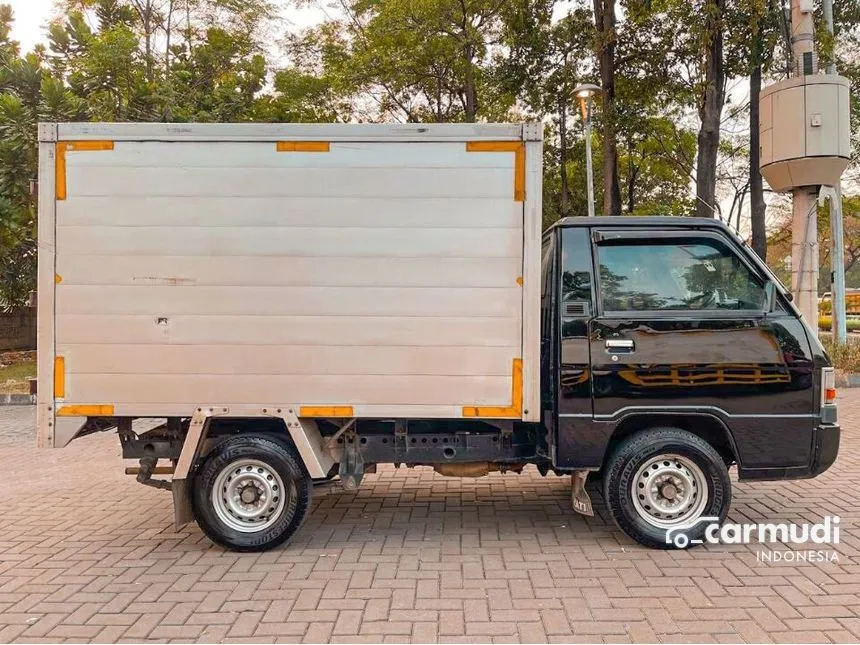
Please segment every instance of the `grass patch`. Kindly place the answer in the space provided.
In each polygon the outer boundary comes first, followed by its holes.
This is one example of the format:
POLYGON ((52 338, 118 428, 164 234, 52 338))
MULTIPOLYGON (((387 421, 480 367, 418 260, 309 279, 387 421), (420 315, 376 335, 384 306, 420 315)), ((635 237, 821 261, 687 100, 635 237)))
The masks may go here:
POLYGON ((832 337, 822 336, 821 340, 836 368, 848 372, 860 373, 860 341, 849 338, 848 342, 842 345, 835 343, 832 337))
POLYGON ((27 360, 8 365, 0 365, 0 393, 20 393, 29 394, 29 387, 28 378, 35 378, 36 374, 36 360, 27 360))

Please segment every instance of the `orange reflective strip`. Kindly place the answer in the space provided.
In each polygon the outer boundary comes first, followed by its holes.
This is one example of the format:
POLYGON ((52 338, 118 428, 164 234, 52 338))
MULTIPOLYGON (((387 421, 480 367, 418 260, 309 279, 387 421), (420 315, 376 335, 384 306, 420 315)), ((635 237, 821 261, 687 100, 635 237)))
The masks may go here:
POLYGON ((65 396, 65 364, 64 357, 56 355, 54 365, 54 398, 61 398, 65 396))
POLYGON ((59 142, 56 144, 55 165, 55 194, 57 200, 65 200, 67 196, 66 165, 66 153, 76 151, 89 151, 114 150, 114 141, 71 141, 69 142, 59 142))
POLYGON ((514 358, 512 365, 512 402, 510 406, 467 406, 463 408, 462 413, 464 417, 505 418, 512 417, 517 418, 521 418, 522 414, 523 384, 523 367, 521 358, 514 358))
POLYGON ((57 416, 114 416, 114 405, 70 405, 61 407, 57 411, 57 416))
POLYGON ((522 141, 471 141, 466 142, 467 152, 517 152, 522 149, 523 145, 522 141))
POLYGON ((349 406, 300 406, 299 413, 299 417, 324 417, 328 418, 343 417, 354 417, 353 407, 349 406))
POLYGON ((65 156, 67 143, 60 142, 56 144, 55 163, 55 195, 57 200, 65 200, 67 195, 66 178, 66 161, 65 156))
POLYGON ((514 165, 514 200, 522 202, 525 198, 525 147, 523 142, 519 141, 471 141, 466 143, 466 148, 468 152, 512 152, 515 154, 514 165))
POLYGON ((330 152, 330 143, 326 141, 280 141, 276 143, 276 150, 279 152, 330 152))
POLYGON ((525 148, 523 144, 521 144, 515 154, 515 167, 514 190, 514 200, 520 202, 524 202, 525 198, 525 148))

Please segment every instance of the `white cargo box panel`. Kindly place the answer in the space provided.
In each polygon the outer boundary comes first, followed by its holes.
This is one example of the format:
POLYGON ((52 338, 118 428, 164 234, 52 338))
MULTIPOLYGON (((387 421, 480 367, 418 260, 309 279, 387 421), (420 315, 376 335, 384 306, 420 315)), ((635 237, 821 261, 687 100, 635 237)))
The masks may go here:
POLYGON ((39 427, 42 444, 62 445, 72 437, 55 430, 57 420, 90 416, 189 416, 199 407, 228 408, 231 415, 257 415, 270 408, 288 406, 304 417, 539 419, 539 269, 541 205, 541 126, 495 125, 43 124, 40 128, 39 296, 39 427))

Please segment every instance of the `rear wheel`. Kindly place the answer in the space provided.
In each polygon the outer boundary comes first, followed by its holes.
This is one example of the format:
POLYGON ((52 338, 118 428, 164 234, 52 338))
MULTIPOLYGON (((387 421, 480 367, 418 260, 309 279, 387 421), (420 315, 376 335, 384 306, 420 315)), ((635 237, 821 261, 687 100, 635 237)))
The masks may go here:
POLYGON ((725 462, 712 446, 695 434, 676 428, 654 428, 634 435, 621 443, 609 458, 604 475, 604 498, 615 523, 629 536, 641 544, 658 548, 682 548, 702 542, 708 525, 723 522, 728 512, 731 499, 731 486, 725 462))
POLYGON ((195 516, 202 530, 214 542, 229 549, 240 551, 260 551, 270 549, 290 539, 302 524, 310 507, 312 482, 304 468, 294 447, 290 443, 259 435, 239 435, 226 440, 220 444, 209 454, 193 479, 192 502, 195 516))

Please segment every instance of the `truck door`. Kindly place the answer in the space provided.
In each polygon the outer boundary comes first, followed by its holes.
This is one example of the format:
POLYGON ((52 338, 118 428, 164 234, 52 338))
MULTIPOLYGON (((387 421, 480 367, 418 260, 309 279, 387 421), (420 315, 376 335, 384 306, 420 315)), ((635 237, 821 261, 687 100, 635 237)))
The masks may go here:
POLYGON ((717 230, 640 230, 609 228, 593 231, 598 314, 590 323, 594 423, 616 423, 631 414, 708 414, 718 417, 733 434, 744 468, 787 467, 809 463, 814 419, 812 364, 808 340, 799 321, 787 312, 766 312, 765 280, 735 241, 717 230))

